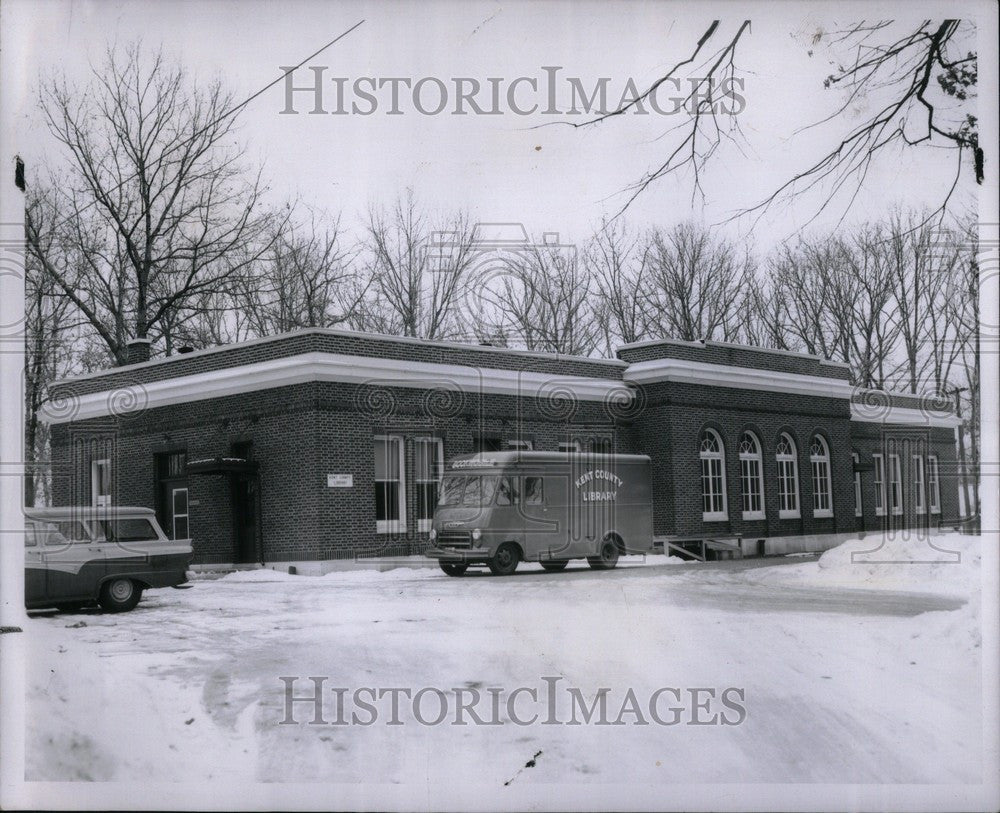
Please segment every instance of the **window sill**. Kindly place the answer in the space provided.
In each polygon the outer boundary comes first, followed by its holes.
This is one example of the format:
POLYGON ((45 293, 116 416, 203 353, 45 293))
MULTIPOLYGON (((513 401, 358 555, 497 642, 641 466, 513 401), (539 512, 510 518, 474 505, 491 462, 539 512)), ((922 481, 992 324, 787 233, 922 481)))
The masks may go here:
POLYGON ((814 518, 821 519, 832 518, 834 513, 830 510, 818 510, 813 513, 814 518))
POLYGON ((779 519, 800 519, 801 517, 800 511, 796 510, 797 511, 779 511, 779 519))
POLYGON ((417 531, 420 533, 425 533, 430 531, 432 527, 432 519, 418 519, 417 524, 417 531))
POLYGON ((882 517, 886 516, 886 512, 884 510, 880 510, 876 509, 875 514, 875 515, 879 517, 882 517))
POLYGON ((703 514, 703 522, 723 522, 728 521, 728 514, 703 514))
POLYGON ((742 515, 742 519, 745 521, 756 521, 765 520, 766 516, 764 512, 744 512, 742 515))
POLYGON ((932 509, 930 513, 933 515, 939 515, 941 514, 941 510, 939 509, 932 509))
POLYGON ((376 521, 376 533, 381 534, 400 534, 406 532, 406 524, 399 521, 376 521))

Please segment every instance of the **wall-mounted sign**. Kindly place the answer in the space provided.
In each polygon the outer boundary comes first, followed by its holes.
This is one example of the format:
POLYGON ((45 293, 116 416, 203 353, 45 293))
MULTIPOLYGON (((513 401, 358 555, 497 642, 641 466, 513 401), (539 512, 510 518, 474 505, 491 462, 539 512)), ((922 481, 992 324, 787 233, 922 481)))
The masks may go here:
POLYGON ((331 488, 349 488, 353 487, 353 474, 327 474, 327 485, 331 488))

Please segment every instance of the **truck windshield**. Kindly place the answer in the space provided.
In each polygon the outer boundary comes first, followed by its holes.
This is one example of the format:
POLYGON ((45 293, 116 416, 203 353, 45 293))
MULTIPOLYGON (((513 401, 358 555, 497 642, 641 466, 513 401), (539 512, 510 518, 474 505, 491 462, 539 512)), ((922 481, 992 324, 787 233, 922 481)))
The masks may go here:
POLYGON ((445 478, 442 487, 439 505, 477 507, 492 504, 500 478, 496 476, 463 476, 453 475, 445 478))

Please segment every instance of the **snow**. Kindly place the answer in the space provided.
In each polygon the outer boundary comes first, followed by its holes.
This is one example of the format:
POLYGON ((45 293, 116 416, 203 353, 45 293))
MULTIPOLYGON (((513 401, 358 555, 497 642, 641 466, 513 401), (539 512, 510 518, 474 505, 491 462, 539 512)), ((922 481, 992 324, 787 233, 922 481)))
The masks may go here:
MULTIPOLYGON (((505 783, 662 783, 695 782, 978 783, 982 775, 981 732, 980 538, 951 535, 934 541, 960 559, 918 562, 928 545, 895 544, 891 558, 853 555, 872 548, 871 539, 850 542, 812 561, 785 558, 672 566, 662 557, 630 560, 608 573, 576 564, 554 575, 528 565, 508 579, 470 573, 456 580, 435 569, 405 566, 386 571, 356 569, 307 578, 273 570, 243 571, 194 582, 190 590, 151 590, 131 614, 39 613, 29 619, 28 778, 33 780, 399 782, 431 788, 468 776, 501 789, 505 783), (300 702, 293 711, 302 724, 285 725, 284 677, 297 677, 296 694, 311 692, 308 676, 326 676, 325 688, 346 687, 350 717, 352 692, 360 687, 481 691, 532 686, 544 696, 546 677, 558 681, 560 703, 575 686, 589 703, 600 688, 609 687, 609 718, 615 720, 629 688, 643 703, 659 688, 679 689, 684 720, 676 725, 638 725, 626 714, 623 725, 515 725, 503 707, 499 725, 421 725, 404 699, 401 726, 387 725, 386 700, 375 725, 307 725, 313 710, 300 702), (742 690, 746 717, 737 725, 691 725, 691 690, 715 689, 711 711, 728 713, 717 699, 725 688, 742 690)), ((325 719, 335 717, 334 694, 326 692, 325 719)))

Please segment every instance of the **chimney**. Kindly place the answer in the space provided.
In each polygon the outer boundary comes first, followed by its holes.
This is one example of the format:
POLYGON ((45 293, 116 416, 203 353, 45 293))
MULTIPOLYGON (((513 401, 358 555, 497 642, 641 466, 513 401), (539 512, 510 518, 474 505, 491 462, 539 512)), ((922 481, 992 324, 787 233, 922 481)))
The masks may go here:
POLYGON ((151 340, 147 338, 136 338, 127 343, 127 355, 126 364, 136 364, 149 361, 151 354, 151 340))

